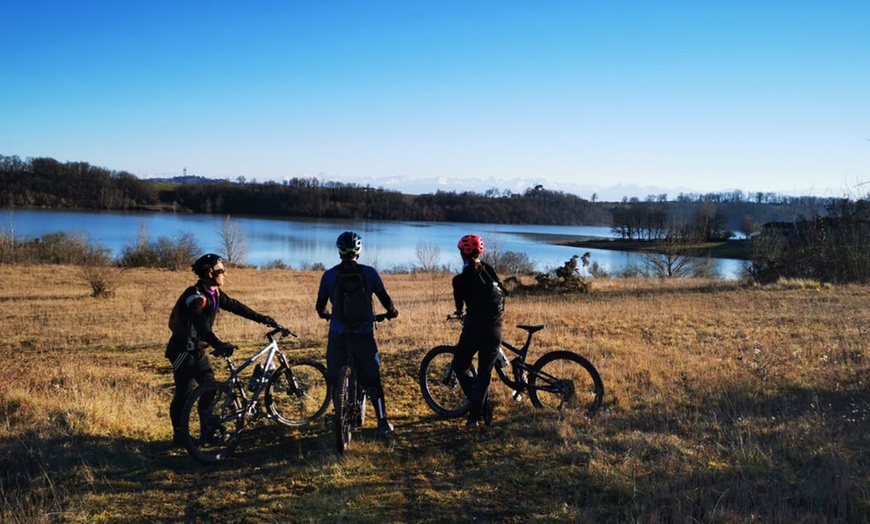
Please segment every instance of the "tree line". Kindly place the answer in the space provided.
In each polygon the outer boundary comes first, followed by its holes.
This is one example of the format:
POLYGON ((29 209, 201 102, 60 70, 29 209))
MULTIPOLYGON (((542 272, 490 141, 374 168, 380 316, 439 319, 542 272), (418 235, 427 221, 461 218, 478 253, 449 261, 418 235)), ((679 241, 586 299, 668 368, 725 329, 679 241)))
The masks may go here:
POLYGON ((19 157, 0 155, 0 187, 4 206, 93 209, 108 210, 166 210, 198 213, 412 221, 432 221, 585 225, 608 225, 611 219, 607 209, 574 195, 537 186, 518 194, 439 191, 433 194, 407 195, 386 189, 339 182, 326 182, 311 178, 294 178, 281 183, 274 182, 218 181, 214 183, 173 184, 140 179, 126 171, 115 171, 81 162, 62 163, 50 158, 30 158, 22 161, 19 157))
POLYGON ((121 210, 166 210, 197 213, 413 221, 437 221, 491 223, 521 223, 551 225, 611 225, 627 238, 654 237, 662 222, 685 223, 693 221, 699 212, 714 217, 713 232, 717 234, 739 228, 747 215, 757 223, 785 220, 804 210, 821 210, 829 206, 831 200, 816 197, 780 198, 767 194, 748 198, 741 192, 695 194, 681 194, 676 201, 667 201, 667 195, 651 195, 644 201, 634 198, 616 202, 596 202, 595 195, 590 201, 576 195, 535 186, 519 193, 494 188, 483 193, 446 191, 420 195, 407 195, 387 189, 297 176, 283 182, 249 182, 240 176, 235 183, 227 180, 180 184, 141 179, 126 171, 116 171, 82 162, 62 162, 46 157, 22 159, 16 156, 0 156, 0 195, 4 206, 121 210))

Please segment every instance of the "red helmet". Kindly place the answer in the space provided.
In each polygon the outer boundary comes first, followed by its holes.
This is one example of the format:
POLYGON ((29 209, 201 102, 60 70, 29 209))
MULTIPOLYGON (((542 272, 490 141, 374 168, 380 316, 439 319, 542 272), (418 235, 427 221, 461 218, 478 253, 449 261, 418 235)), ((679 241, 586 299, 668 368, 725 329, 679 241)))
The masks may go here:
POLYGON ((465 235, 460 240, 458 244, 458 248, 463 255, 470 256, 475 256, 482 255, 484 251, 484 241, 480 236, 474 235, 465 235))

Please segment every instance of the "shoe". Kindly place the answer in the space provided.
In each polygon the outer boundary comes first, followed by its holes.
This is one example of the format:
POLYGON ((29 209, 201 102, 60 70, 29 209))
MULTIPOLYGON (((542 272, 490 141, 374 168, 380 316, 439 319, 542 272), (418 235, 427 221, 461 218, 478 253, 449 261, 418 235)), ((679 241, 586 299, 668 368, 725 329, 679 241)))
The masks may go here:
POLYGON ((487 399, 484 403, 482 409, 482 420, 486 426, 491 426, 493 418, 493 406, 491 400, 487 399))
POLYGON ((467 430, 477 430, 481 428, 482 427, 482 423, 479 419, 469 418, 466 423, 466 426, 465 426, 467 430))
POLYGON ((179 431, 174 431, 172 442, 175 446, 184 447, 186 446, 187 436, 183 432, 179 431))
POLYGON ((394 433, 394 427, 386 418, 378 420, 378 431, 379 435, 384 436, 388 436, 394 433))

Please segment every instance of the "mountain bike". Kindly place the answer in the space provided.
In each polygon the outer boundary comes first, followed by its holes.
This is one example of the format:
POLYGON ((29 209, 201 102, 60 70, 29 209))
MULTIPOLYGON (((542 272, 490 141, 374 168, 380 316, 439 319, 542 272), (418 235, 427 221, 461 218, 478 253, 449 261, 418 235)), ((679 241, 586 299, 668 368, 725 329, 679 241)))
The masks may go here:
MULTIPOLYGON (((334 401, 335 416, 334 425, 337 453, 342 454, 347 450, 352 439, 352 435, 357 427, 361 427, 364 422, 368 394, 365 388, 359 384, 357 367, 352 345, 349 341, 346 346, 346 359, 338 374, 335 390, 334 401)), ((386 314, 377 314, 374 322, 380 322, 388 318, 386 314)))
POLYGON ((261 350, 236 367, 230 356, 223 356, 229 370, 229 378, 223 382, 215 381, 201 384, 187 397, 182 413, 181 429, 186 436, 185 446, 190 455, 202 463, 217 463, 228 457, 238 446, 242 431, 246 425, 262 418, 270 419, 284 426, 299 426, 312 422, 323 414, 327 408, 332 391, 326 380, 326 367, 319 362, 305 358, 287 358, 278 343, 289 335, 296 336, 287 328, 278 325, 264 336, 268 342, 261 350), (249 380, 243 381, 242 372, 253 365, 254 369, 249 380))
MULTIPOLYGON (((527 332, 527 339, 521 348, 503 340, 501 346, 516 355, 510 362, 501 347, 495 367, 498 378, 514 391, 513 398, 520 401, 526 392, 535 407, 557 410, 584 410, 587 416, 593 416, 601 406, 604 394, 603 380, 593 364, 583 356, 567 350, 559 350, 545 353, 533 364, 528 364, 527 359, 534 333, 544 329, 546 325, 516 325, 527 332)), ((435 413, 446 418, 459 417, 469 412, 470 404, 459 384, 458 378, 453 368, 454 346, 440 345, 433 348, 426 354, 421 363, 418 380, 424 400, 435 413)), ((463 317, 455 314, 447 317, 448 321, 463 321, 463 317)), ((476 372, 472 366, 472 374, 476 372)))

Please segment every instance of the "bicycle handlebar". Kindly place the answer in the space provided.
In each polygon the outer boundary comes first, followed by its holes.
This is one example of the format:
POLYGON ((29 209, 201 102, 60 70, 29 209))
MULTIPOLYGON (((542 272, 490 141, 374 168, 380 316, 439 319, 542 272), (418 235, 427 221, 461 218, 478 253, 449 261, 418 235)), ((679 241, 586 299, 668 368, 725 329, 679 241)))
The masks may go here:
POLYGON ((268 332, 265 336, 268 339, 274 337, 276 334, 281 333, 281 338, 288 336, 298 337, 297 335, 290 330, 290 329, 280 325, 276 325, 272 330, 268 332))
POLYGON ((455 313, 454 313, 447 315, 446 320, 449 321, 458 321, 461 323, 465 322, 464 321, 464 315, 455 313))
MULTIPOLYGON (((297 337, 297 335, 290 330, 290 329, 280 325, 276 325, 270 331, 266 333, 265 338, 271 341, 276 335, 280 333, 282 338, 289 336, 297 337)), ((217 355, 217 349, 213 348, 210 352, 211 355, 217 357, 222 357, 228 360, 230 359, 231 355, 217 355)), ((240 348, 236 345, 234 345, 233 353, 240 348)))
MULTIPOLYGON (((374 318, 374 322, 381 322, 385 320, 390 320, 391 317, 386 313, 382 313, 380 314, 376 314, 374 318)), ((325 321, 329 322, 331 318, 331 313, 328 312, 320 314, 320 318, 324 319, 325 321)))

